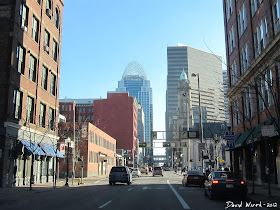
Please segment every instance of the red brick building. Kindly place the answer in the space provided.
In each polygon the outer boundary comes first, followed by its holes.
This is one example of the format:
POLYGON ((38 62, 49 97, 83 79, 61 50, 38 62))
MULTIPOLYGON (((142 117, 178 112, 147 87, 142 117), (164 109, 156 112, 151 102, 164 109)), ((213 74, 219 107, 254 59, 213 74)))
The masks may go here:
POLYGON ((0 37, 0 93, 1 97, 0 104, 0 186, 25 185, 30 184, 30 178, 35 182, 52 182, 56 165, 56 159, 57 127, 58 102, 59 94, 61 39, 63 10, 64 4, 63 0, 27 0, 23 1, 1 1, 0 10, 0 26, 1 30, 0 37))
POLYGON ((137 103, 136 98, 130 97, 128 92, 119 93, 115 92, 107 92, 107 99, 94 100, 93 122, 95 126, 107 133, 111 136, 116 139, 117 143, 117 149, 121 149, 128 150, 127 165, 130 166, 134 166, 134 160, 137 148, 137 103))
MULTIPOLYGON (((76 132, 75 139, 77 140, 75 144, 75 148, 70 148, 69 157, 69 167, 68 172, 70 177, 72 175, 73 165, 73 153, 77 158, 75 165, 75 177, 88 177, 102 175, 107 175, 110 171, 111 167, 116 165, 116 140, 104 132, 88 122, 76 122, 75 127, 76 132), (84 164, 83 171, 82 175, 82 169, 80 166, 80 161, 83 160, 84 164)), ((59 128, 60 144, 64 145, 67 147, 67 143, 64 142, 68 137, 73 141, 73 122, 68 122, 66 123, 59 123, 59 128)), ((60 160, 59 165, 59 173, 62 178, 65 175, 67 170, 67 152, 68 150, 66 147, 65 152, 65 158, 60 160)))
POLYGON ((279 97, 280 53, 280 0, 269 1, 267 0, 224 0, 224 18, 226 38, 227 66, 228 78, 228 90, 227 95, 229 102, 230 117, 232 128, 235 134, 235 147, 231 150, 233 170, 239 173, 244 179, 256 181, 258 183, 270 182, 279 185, 280 181, 280 147, 279 128, 280 108, 279 97), (261 130, 270 127, 270 136, 266 136, 261 130))

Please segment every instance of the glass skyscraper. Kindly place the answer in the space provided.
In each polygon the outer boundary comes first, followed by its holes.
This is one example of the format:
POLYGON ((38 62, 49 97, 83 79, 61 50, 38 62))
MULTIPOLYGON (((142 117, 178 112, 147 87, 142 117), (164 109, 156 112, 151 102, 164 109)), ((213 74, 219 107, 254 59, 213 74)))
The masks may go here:
POLYGON ((129 92, 129 96, 137 97, 136 98, 138 103, 142 105, 144 113, 145 125, 145 142, 151 142, 151 133, 153 126, 153 112, 152 93, 152 89, 150 86, 150 82, 147 78, 143 68, 138 62, 132 61, 134 62, 129 63, 124 72, 121 81, 118 82, 118 88, 115 90, 118 92, 129 92))

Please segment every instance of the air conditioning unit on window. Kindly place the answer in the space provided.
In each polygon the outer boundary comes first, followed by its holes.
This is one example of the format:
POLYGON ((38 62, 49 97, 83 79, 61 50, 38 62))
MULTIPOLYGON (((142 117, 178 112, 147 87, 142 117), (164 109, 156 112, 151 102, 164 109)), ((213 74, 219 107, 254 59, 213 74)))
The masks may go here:
POLYGON ((51 9, 46 9, 46 13, 50 18, 52 16, 52 12, 51 9))
POLYGON ((49 52, 49 46, 45 45, 44 46, 44 50, 48 52, 49 52))

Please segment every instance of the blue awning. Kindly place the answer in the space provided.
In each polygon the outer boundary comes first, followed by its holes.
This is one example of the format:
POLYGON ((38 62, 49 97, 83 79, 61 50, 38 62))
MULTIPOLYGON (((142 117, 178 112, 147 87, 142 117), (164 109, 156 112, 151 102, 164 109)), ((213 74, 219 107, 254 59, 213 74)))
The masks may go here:
POLYGON ((57 147, 54 147, 54 146, 41 143, 39 144, 41 148, 45 151, 46 155, 49 156, 62 158, 64 157, 60 152, 60 151, 55 148, 57 147))
POLYGON ((42 151, 42 150, 39 146, 39 145, 33 142, 32 142, 21 140, 21 143, 24 145, 27 150, 36 155, 45 155, 44 151, 42 151))

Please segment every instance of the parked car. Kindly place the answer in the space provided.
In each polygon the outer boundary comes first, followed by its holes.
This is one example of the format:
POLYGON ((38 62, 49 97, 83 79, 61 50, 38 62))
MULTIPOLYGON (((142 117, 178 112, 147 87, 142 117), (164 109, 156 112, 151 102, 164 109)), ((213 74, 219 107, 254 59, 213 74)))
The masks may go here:
POLYGON ((203 186, 206 178, 204 174, 200 171, 189 171, 185 174, 184 175, 182 181, 182 185, 186 187, 187 186, 190 184, 194 184, 196 185, 203 186))
POLYGON ((153 172, 153 176, 158 175, 164 176, 163 175, 163 171, 162 167, 154 167, 153 172))
POLYGON ((148 166, 141 166, 140 168, 140 172, 143 173, 149 174, 148 173, 149 171, 148 166))
POLYGON ((247 186, 246 182, 241 179, 236 173, 227 171, 216 171, 210 173, 204 185, 205 186, 205 190, 204 194, 210 198, 208 199, 213 199, 217 196, 224 195, 228 195, 232 196, 233 195, 237 195, 241 197, 242 199, 246 200, 247 194, 247 186))
POLYGON ((117 183, 115 182, 128 183, 126 184, 130 185, 132 181, 132 174, 130 172, 128 167, 124 166, 114 166, 113 168, 112 166, 109 176, 109 184, 111 185, 117 183))
POLYGON ((137 168, 133 168, 132 171, 132 176, 134 176, 141 177, 141 173, 139 169, 137 168))

